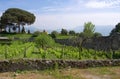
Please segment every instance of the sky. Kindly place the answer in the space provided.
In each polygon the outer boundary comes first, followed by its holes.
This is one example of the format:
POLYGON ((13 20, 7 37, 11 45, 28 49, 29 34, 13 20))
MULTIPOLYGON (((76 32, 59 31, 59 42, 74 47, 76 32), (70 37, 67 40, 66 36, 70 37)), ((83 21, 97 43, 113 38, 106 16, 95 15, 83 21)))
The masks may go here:
POLYGON ((19 8, 25 10, 26 10, 32 13, 36 16, 36 20, 35 23, 29 26, 26 27, 28 27, 35 30, 56 30, 64 28, 64 29, 80 31, 80 33, 83 29, 85 21, 86 22, 92 22, 95 26, 97 32, 101 32, 104 35, 109 35, 110 31, 114 28, 116 24, 120 22, 120 0, 0 0, 0 15, 1 17, 2 13, 9 8, 19 8))

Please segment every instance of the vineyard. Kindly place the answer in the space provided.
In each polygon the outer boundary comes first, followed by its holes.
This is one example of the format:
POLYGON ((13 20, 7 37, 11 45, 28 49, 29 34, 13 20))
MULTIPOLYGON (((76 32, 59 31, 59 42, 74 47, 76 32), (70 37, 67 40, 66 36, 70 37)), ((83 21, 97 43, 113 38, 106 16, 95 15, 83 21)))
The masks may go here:
POLYGON ((84 48, 81 49, 83 49, 81 52, 79 47, 75 47, 62 45, 57 45, 50 47, 43 48, 39 47, 37 47, 36 43, 32 42, 29 42, 23 43, 19 41, 15 41, 10 45, 0 45, 0 57, 1 61, 3 59, 11 59, 22 58, 41 59, 61 59, 76 60, 82 60, 97 59, 105 59, 120 58, 120 52, 118 51, 117 50, 113 56, 113 53, 111 52, 96 51, 91 49, 88 50, 84 48))

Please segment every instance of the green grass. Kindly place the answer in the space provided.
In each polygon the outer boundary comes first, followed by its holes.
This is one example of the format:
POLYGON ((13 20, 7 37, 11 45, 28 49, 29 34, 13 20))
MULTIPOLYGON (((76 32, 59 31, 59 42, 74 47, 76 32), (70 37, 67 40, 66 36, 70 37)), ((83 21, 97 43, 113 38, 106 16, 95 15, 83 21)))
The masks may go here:
MULTIPOLYGON (((29 42, 23 43, 19 41, 15 41, 10 45, 0 45, 0 59, 6 59, 4 58, 11 59, 18 58, 22 58, 26 57, 24 58, 39 59, 61 59, 65 60, 63 59, 72 60, 81 60, 96 59, 96 60, 103 59, 110 59, 112 54, 103 52, 101 51, 97 51, 97 52, 91 49, 89 51, 83 48, 83 52, 82 50, 80 53, 79 48, 70 46, 53 46, 49 48, 44 49, 40 48, 37 48, 35 43, 33 42, 29 42)), ((120 56, 120 52, 119 51, 115 53, 117 53, 117 56, 120 56)))
MULTIPOLYGON (((79 48, 70 46, 66 46, 58 45, 56 44, 51 47, 45 49, 39 48, 41 47, 37 48, 35 43, 34 42, 30 43, 32 42, 27 42, 23 43, 24 41, 22 40, 20 41, 12 41, 12 44, 8 45, 0 45, 0 59, 5 59, 5 58, 9 59, 20 58, 28 58, 35 59, 33 58, 40 59, 64 59, 71 60, 69 59, 74 60, 84 60, 97 59, 95 60, 104 59, 112 59, 112 55, 111 53, 107 53, 102 51, 98 51, 96 52, 95 50, 89 49, 89 51, 83 48, 83 52, 82 50, 80 53, 79 48), (37 53, 32 53, 35 52, 37 53)), ((6 36, 11 38, 15 37, 22 38, 28 38, 32 36, 31 34, 3 34, 3 36, 6 36)), ((70 35, 66 36, 60 35, 58 37, 61 39, 67 38, 71 38, 75 36, 68 36, 70 35)), ((118 58, 119 60, 120 56, 120 51, 116 51, 114 58, 118 58)))
POLYGON ((32 34, 16 34, 12 33, 14 34, 0 34, 0 36, 12 38, 16 37, 17 38, 28 38, 32 36, 32 34))
POLYGON ((115 68, 118 69, 120 69, 119 67, 98 67, 96 68, 91 68, 87 69, 90 73, 98 75, 113 75, 117 73, 112 70, 115 70, 115 68))
POLYGON ((58 34, 57 39, 64 39, 75 38, 77 36, 69 35, 59 35, 58 34))

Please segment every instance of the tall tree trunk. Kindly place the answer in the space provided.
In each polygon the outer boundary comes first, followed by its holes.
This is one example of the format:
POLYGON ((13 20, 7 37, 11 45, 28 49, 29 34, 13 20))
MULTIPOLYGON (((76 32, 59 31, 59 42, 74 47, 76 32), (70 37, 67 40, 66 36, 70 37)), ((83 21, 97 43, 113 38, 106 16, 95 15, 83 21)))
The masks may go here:
POLYGON ((2 28, 0 28, 0 32, 2 32, 2 28))
POLYGON ((6 32, 6 26, 4 29, 4 32, 6 32))
POLYGON ((21 33, 25 33, 25 29, 23 25, 22 28, 21 33))
POLYGON ((11 27, 9 25, 9 29, 8 30, 10 34, 11 32, 11 27))
POLYGON ((20 23, 18 26, 18 33, 20 33, 20 23))

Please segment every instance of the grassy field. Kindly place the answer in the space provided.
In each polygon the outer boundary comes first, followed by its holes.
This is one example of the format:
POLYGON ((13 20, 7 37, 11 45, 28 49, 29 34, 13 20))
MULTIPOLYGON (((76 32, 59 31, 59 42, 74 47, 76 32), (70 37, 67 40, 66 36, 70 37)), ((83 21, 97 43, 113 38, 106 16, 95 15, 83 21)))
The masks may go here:
POLYGON ((60 39, 66 39, 75 38, 77 36, 71 35, 62 35, 60 34, 55 38, 60 39))
POLYGON ((120 67, 99 67, 101 68, 97 67, 99 68, 95 68, 81 69, 74 69, 70 68, 62 69, 49 70, 39 71, 36 70, 32 71, 19 71, 19 70, 15 72, 10 72, 0 73, 0 79, 120 79, 120 67))
POLYGON ((33 35, 31 34, 16 34, 12 33, 14 34, 0 34, 0 36, 12 38, 16 37, 19 38, 29 38, 33 35))
MULTIPOLYGON (((22 58, 43 59, 63 59, 78 60, 99 59, 112 59, 112 54, 110 53, 106 53, 102 51, 95 52, 94 50, 90 49, 89 51, 85 49, 82 49, 84 50, 80 52, 79 49, 80 48, 69 46, 53 46, 49 48, 46 49, 46 50, 42 48, 37 48, 35 43, 33 42, 24 43, 17 41, 13 41, 11 45, 0 45, 0 60, 5 59, 11 59, 18 58, 16 59, 22 58)), ((118 56, 120 56, 120 53, 118 52, 114 53, 118 56)))

